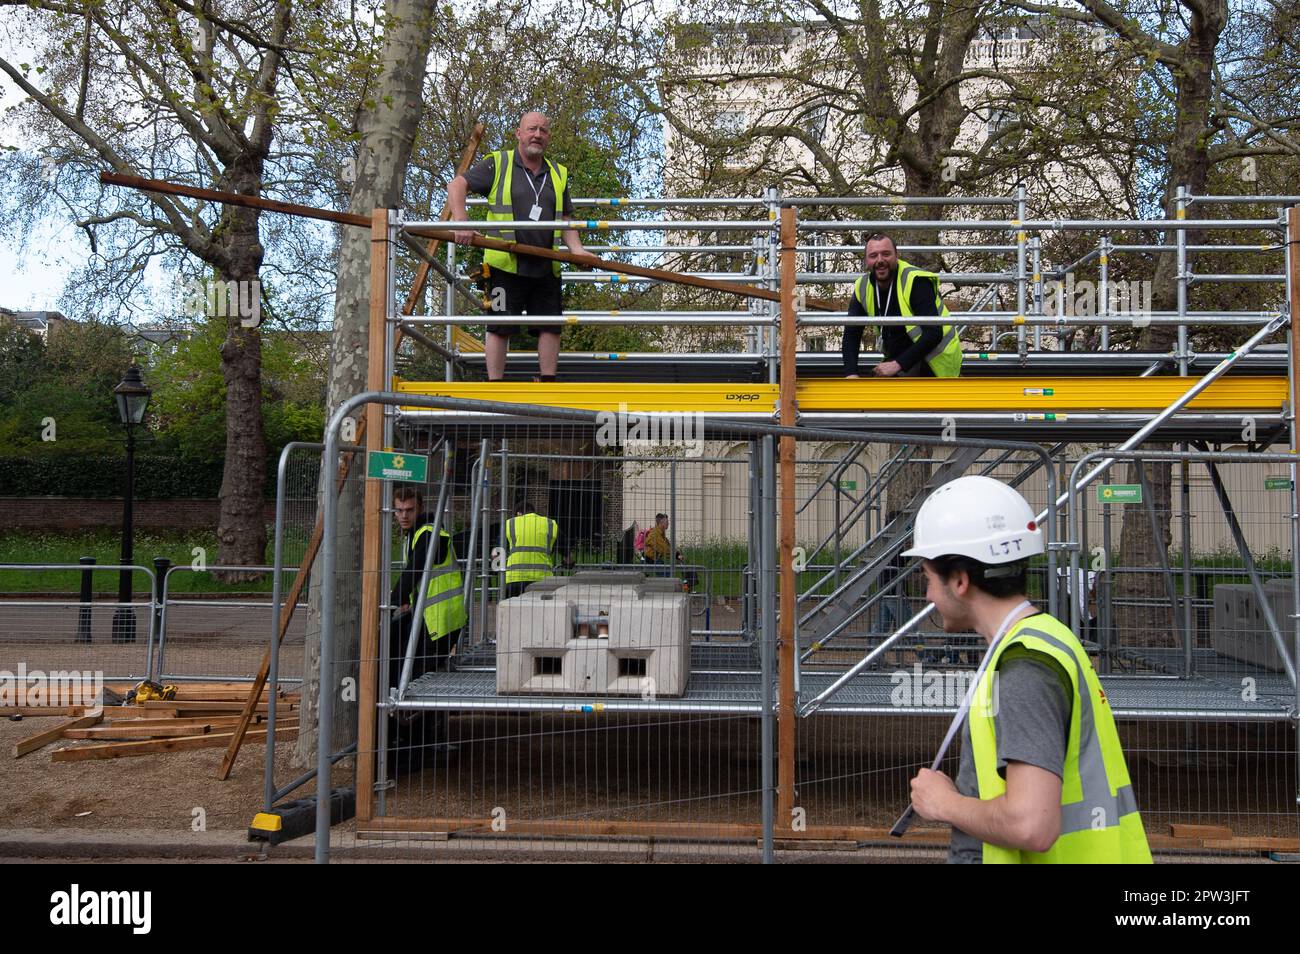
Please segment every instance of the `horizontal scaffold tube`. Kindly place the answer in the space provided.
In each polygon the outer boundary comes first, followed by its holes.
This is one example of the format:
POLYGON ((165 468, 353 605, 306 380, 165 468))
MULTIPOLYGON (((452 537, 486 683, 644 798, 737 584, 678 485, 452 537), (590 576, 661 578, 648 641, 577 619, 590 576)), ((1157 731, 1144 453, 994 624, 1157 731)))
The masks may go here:
MULTIPOLYGON (((626 312, 612 312, 604 315, 588 315, 582 316, 571 314, 556 316, 543 315, 529 316, 530 321, 538 324, 575 325, 631 325, 638 324, 655 325, 659 324, 747 326, 773 326, 779 324, 779 317, 738 313, 724 317, 691 317, 679 318, 672 312, 635 314, 626 312)), ((486 319, 483 315, 446 316, 441 315, 426 316, 401 316, 403 321, 423 325, 450 325, 455 326, 482 325, 486 319)), ((394 316, 389 320, 397 320, 398 316, 394 316)))
POLYGON ((956 205, 981 206, 1006 205, 1015 205, 1018 200, 1014 197, 980 197, 880 196, 882 197, 792 198, 780 201, 782 207, 850 206, 914 206, 933 205, 937 206, 956 205))
POLYGON ((801 223, 801 229, 829 231, 913 230, 924 229, 946 231, 1106 231, 1133 230, 1208 230, 1281 229, 1285 226, 1278 219, 1252 220, 1161 220, 937 220, 899 221, 893 220, 869 220, 847 221, 840 220, 808 221, 801 223))
MULTIPOLYGON (((631 230, 636 231, 697 231, 734 230, 769 231, 775 224, 768 220, 628 220, 576 219, 572 220, 507 220, 487 222, 471 221, 454 223, 492 232, 521 229, 599 231, 631 230)), ((445 228, 448 223, 440 220, 405 222, 401 227, 412 232, 429 228, 445 228)))
MULTIPOLYGON (((759 198, 701 198, 679 197, 604 197, 579 197, 573 199, 574 206, 589 207, 611 207, 630 206, 653 207, 763 207, 767 204, 766 200, 759 198)), ((484 198, 467 198, 466 202, 467 206, 486 206, 489 202, 484 198)))

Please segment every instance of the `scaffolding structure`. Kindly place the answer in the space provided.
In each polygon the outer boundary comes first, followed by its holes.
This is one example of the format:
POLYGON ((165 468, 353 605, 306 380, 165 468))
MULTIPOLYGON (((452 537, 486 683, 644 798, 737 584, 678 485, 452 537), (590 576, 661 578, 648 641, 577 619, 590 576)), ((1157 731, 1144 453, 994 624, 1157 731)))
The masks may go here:
MULTIPOLYGON (((1162 580, 1177 622, 1169 647, 1113 645, 1115 601, 1108 590, 1099 598, 1098 667, 1116 716, 1125 722, 1276 724, 1290 739, 1288 838, 1296 833, 1297 658, 1300 654, 1300 616, 1266 614, 1266 634, 1282 665, 1233 664, 1197 638, 1190 469, 1205 468, 1249 586, 1266 608, 1265 581, 1221 470, 1236 465, 1267 465, 1287 478, 1287 554, 1273 572, 1300 608, 1295 399, 1298 210, 1269 219, 1191 219, 1197 205, 1295 203, 1298 197, 1190 196, 1180 189, 1174 220, 1030 220, 1023 187, 1014 196, 961 199, 759 199, 587 199, 578 206, 661 209, 755 209, 762 217, 736 219, 680 218, 523 222, 518 227, 666 233, 751 233, 749 243, 593 245, 590 249, 655 255, 734 254, 744 260, 736 272, 681 271, 681 278, 724 283, 748 302, 745 310, 575 312, 529 319, 574 325, 731 325, 746 329, 746 349, 721 355, 561 353, 565 384, 465 382, 455 376, 482 360, 454 331, 484 322, 483 314, 458 314, 456 286, 446 284, 442 314, 398 313, 396 254, 444 225, 375 211, 369 389, 335 410, 325 434, 324 463, 340 459, 344 422, 364 413, 366 449, 429 453, 435 536, 458 517, 468 522, 468 549, 459 556, 470 619, 456 668, 412 679, 410 657, 394 695, 379 693, 379 669, 388 655, 392 485, 367 481, 362 580, 358 830, 373 833, 484 831, 483 818, 389 813, 385 750, 391 714, 417 712, 539 714, 590 712, 666 718, 676 714, 758 718, 761 728, 761 817, 745 823, 548 819, 512 824, 511 833, 759 839, 768 860, 776 837, 878 839, 879 829, 860 825, 794 826, 801 726, 829 717, 937 716, 953 706, 900 707, 890 699, 890 670, 930 657, 958 666, 973 663, 974 646, 923 632, 930 607, 904 613, 910 567, 900 561, 916 508, 929 490, 964 473, 993 473, 1013 483, 1041 482, 1048 502, 1041 517, 1050 540, 1037 597, 1081 632, 1088 607, 1069 584, 1088 572, 1086 492, 1118 462, 1131 462, 1151 500, 1145 462, 1181 468, 1180 559, 1149 569, 1162 580), (495 687, 492 624, 505 579, 493 561, 514 489, 532 462, 666 467, 673 524, 681 459, 575 450, 609 413, 700 416, 711 444, 729 441, 736 455, 696 461, 745 467, 746 544, 738 627, 717 629, 692 617, 691 687, 679 698, 499 695, 495 687), (944 284, 985 286, 966 309, 940 319, 908 318, 906 324, 949 323, 988 328, 988 350, 967 353, 962 379, 832 380, 827 355, 796 351, 798 329, 845 325, 849 318, 799 306, 800 287, 842 284, 857 274, 806 267, 818 256, 858 252, 862 246, 826 244, 824 235, 891 229, 935 232, 936 242, 898 251, 953 251, 1006 256, 1002 272, 941 272, 944 284), (1128 315, 1111 311, 1111 257, 1152 252, 1177 255, 1177 310, 1128 315), (1193 311, 1188 292, 1196 283, 1288 282, 1290 311, 1193 311), (928 204, 1011 210, 1002 219, 799 219, 799 211, 819 207, 896 207, 928 204), (1047 288, 1096 261, 1101 312, 1074 318, 1049 305, 1047 288), (395 342, 405 332, 447 357, 444 382, 407 382, 396 379, 395 342), (794 558, 798 517, 823 493, 833 498, 834 524, 806 557, 816 580, 805 584, 794 558), (1208 250, 1284 255, 1280 272, 1194 274, 1188 256, 1208 250), (1136 321, 1178 329, 1170 354, 1108 352, 1112 327, 1136 321), (1041 234, 1068 231, 1099 232, 1096 248, 1076 261, 1049 269, 1042 263, 1041 234), (1200 324, 1240 329, 1237 348, 1221 353, 1193 354, 1189 329, 1200 324), (801 452, 818 445, 843 446, 812 489, 795 487, 801 452), (1188 232, 1266 232, 1270 242, 1189 245, 1188 232), (884 500, 912 465, 925 465, 930 476, 889 511, 884 500), (1102 352, 1061 351, 1075 326, 1098 325, 1102 352), (889 633, 859 632, 896 599, 889 633), (457 450, 471 457, 461 505, 456 505, 457 450), (1159 244, 1113 243, 1120 231, 1164 234, 1159 244), (862 494, 846 493, 839 484, 853 466, 862 472, 862 494), (1015 309, 994 308, 998 286, 1014 287, 1015 309), (1142 447, 1151 440, 1181 442, 1182 450, 1162 452, 1142 447), (875 470, 865 450, 887 448, 875 470), (1101 446, 1072 458, 1068 447, 1101 446), (1266 343, 1285 329, 1286 347, 1266 343), (1245 442, 1251 454, 1222 450, 1245 442)), ((338 489, 331 481, 324 504, 321 684, 327 686, 332 654, 338 489)), ((329 751, 320 745, 318 856, 328 856, 329 751)), ((1101 550, 1113 551, 1112 504, 1103 504, 1101 550)), ((565 273, 567 282, 625 282, 628 275, 565 273)), ((332 701, 321 693, 320 724, 330 725, 332 701)), ((709 568, 672 560, 671 575, 709 568)), ((507 371, 535 358, 516 353, 507 371)), ((903 319, 871 318, 861 324, 903 323, 903 319)), ((1210 593, 1224 573, 1205 575, 1210 593)))

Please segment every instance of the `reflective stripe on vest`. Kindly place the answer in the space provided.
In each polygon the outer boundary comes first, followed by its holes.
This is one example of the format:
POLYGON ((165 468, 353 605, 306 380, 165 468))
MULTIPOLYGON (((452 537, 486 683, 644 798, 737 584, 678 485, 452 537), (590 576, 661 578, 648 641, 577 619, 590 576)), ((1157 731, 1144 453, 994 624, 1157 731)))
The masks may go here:
MULTIPOLYGON (((423 606, 423 615, 425 626, 431 640, 436 640, 464 626, 468 618, 464 603, 462 588, 462 576, 457 565, 450 535, 444 530, 440 530, 439 537, 446 541, 446 554, 442 562, 431 566, 423 606)), ((425 524, 416 530, 407 544, 407 562, 409 565, 409 552, 421 535, 432 531, 432 525, 425 524)))
POLYGON ((1007 785, 998 770, 994 674, 1004 653, 1016 645, 1053 658, 1069 678, 1072 689, 1072 708, 1061 793, 1060 835, 1048 851, 1039 853, 983 844, 984 863, 1150 863, 1152 859, 1111 710, 1092 666, 1073 632, 1052 617, 1038 615, 1021 621, 1000 641, 975 693, 968 721, 980 799, 989 800, 1004 795, 1007 785))
POLYGON ((506 522, 506 538, 508 546, 505 583, 534 581, 553 575, 552 553, 558 532, 555 521, 531 513, 512 518, 506 522))
MULTIPOLYGON (((944 324, 939 343, 923 358, 937 377, 959 377, 962 360, 962 350, 955 326, 944 324)), ((913 313, 910 301, 913 283, 920 277, 933 281, 936 297, 936 309, 939 315, 946 317, 950 314, 938 290, 938 276, 899 259, 895 292, 897 296, 902 317, 911 317, 913 313)), ((854 285, 854 296, 870 317, 875 317, 875 294, 867 294, 866 282, 869 276, 861 276, 854 285)), ((919 326, 905 324, 905 331, 913 342, 919 341, 924 330, 919 326)))
MULTIPOLYGON (((489 202, 488 221, 507 221, 516 220, 512 204, 512 187, 515 150, 499 150, 494 153, 494 178, 488 197, 489 202)), ((568 169, 564 166, 544 158, 556 200, 554 217, 558 219, 563 213, 565 191, 567 187, 568 169)), ((484 251, 484 261, 489 267, 512 273, 518 273, 517 256, 513 253, 489 249, 484 251)), ((514 229, 487 231, 487 234, 508 241, 516 241, 514 229)), ((553 274, 559 276, 562 270, 559 261, 552 263, 553 274)), ((552 248, 561 240, 561 231, 557 229, 554 233, 552 248)))

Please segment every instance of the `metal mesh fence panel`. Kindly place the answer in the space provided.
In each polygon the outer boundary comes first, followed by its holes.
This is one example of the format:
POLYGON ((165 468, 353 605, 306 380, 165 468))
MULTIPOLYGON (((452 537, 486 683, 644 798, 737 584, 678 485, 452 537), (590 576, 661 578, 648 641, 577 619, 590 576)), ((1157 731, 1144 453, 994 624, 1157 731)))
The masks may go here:
POLYGON ((16 674, 21 667, 29 671, 75 670, 102 673, 106 679, 141 679, 148 673, 153 604, 151 597, 153 573, 140 566, 130 569, 133 600, 128 604, 118 603, 119 571, 100 568, 88 570, 68 565, 0 566, 0 591, 7 594, 0 602, 0 668, 16 674))

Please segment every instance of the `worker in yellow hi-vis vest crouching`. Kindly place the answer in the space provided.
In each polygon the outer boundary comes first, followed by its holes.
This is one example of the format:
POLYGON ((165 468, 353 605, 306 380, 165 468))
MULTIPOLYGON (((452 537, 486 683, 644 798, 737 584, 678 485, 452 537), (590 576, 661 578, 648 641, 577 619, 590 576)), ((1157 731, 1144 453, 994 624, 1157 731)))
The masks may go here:
MULTIPOLYGON (((421 494, 415 488, 405 487, 394 492, 394 515, 403 533, 402 546, 404 564, 391 593, 392 618, 386 684, 389 690, 398 688, 412 628, 418 633, 410 682, 430 672, 447 671, 467 620, 462 580, 450 534, 440 529, 431 561, 427 550, 433 542, 433 514, 423 512, 421 494), (417 598, 427 562, 429 573, 423 601, 417 598), (422 604, 419 623, 413 626, 415 609, 422 604)), ((397 757, 393 767, 396 773, 416 766, 423 747, 447 740, 448 721, 444 712, 431 719, 424 719, 414 712, 403 712, 393 733, 390 749, 397 757)))
POLYGON ((928 600, 934 604, 947 633, 977 633, 991 644, 967 702, 962 751, 956 783, 941 772, 922 769, 911 783, 912 806, 919 816, 953 825, 948 861, 958 863, 1151 863, 1151 855, 1110 704, 1084 648, 1068 626, 1034 608, 1026 598, 1027 559, 1045 552, 1043 534, 1028 503, 1017 491, 992 478, 971 475, 949 482, 932 493, 916 514, 914 546, 903 555, 923 558, 928 600))
POLYGON ((504 599, 521 595, 529 584, 553 575, 558 537, 557 522, 521 507, 516 509, 516 516, 506 521, 505 534, 507 548, 504 599))
MULTIPOLYGON (((949 313, 939 292, 938 276, 899 259, 893 238, 877 232, 867 239, 865 257, 867 273, 855 283, 847 314, 851 317, 946 317, 949 313)), ((948 324, 902 325, 880 325, 883 359, 871 372, 878 377, 916 376, 949 378, 959 376, 962 362, 962 348, 954 326, 948 324)), ((864 325, 845 325, 842 353, 846 378, 857 378, 859 353, 864 325)))

